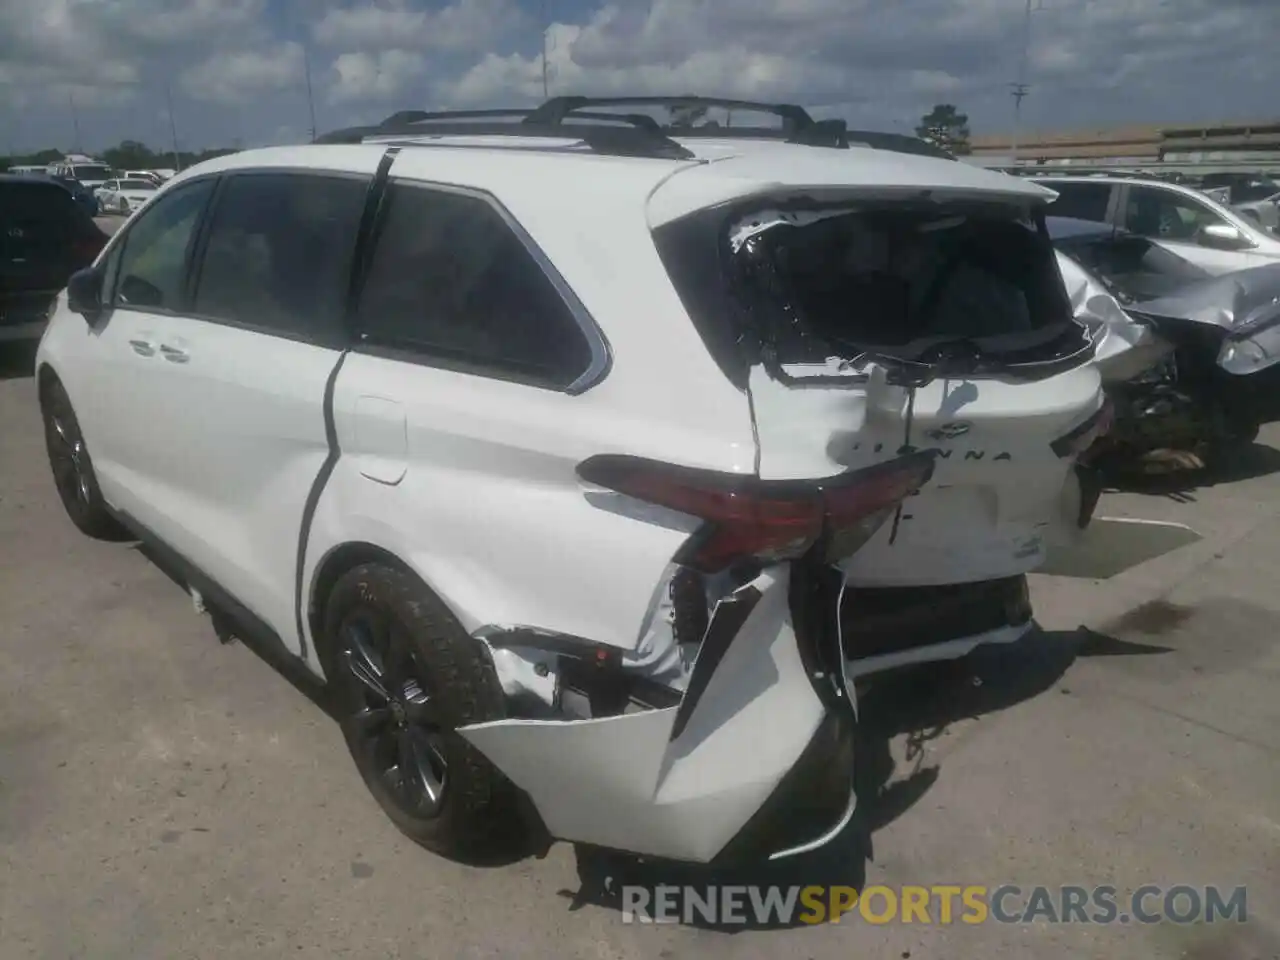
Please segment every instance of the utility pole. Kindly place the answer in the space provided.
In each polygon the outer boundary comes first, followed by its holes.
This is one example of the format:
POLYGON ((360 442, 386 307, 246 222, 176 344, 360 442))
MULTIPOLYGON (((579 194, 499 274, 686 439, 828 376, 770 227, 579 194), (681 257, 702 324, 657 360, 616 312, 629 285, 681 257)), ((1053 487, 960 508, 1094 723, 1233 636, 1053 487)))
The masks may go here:
POLYGON ((546 0, 542 0, 541 7, 542 42, 541 65, 541 72, 543 95, 544 101, 549 99, 549 62, 548 58, 549 32, 549 22, 547 4, 546 0))
POLYGON ((311 140, 315 141, 317 137, 317 128, 309 54, 308 46, 305 42, 303 46, 304 68, 310 120, 311 140))
POLYGON ((169 119, 171 129, 172 147, 172 155, 175 171, 180 172, 181 169, 179 156, 178 143, 171 91, 171 84, 166 83, 166 96, 169 119))
POLYGON ((75 101, 73 89, 68 92, 68 100, 73 122, 73 128, 74 138, 71 153, 75 154, 79 154, 81 150, 81 135, 78 117, 78 112, 75 101))
POLYGON ((1021 49, 1016 82, 1009 84, 1014 103, 1013 131, 1011 137, 1011 161, 1017 165, 1018 159, 1022 100, 1029 95, 1030 86, 1026 81, 1031 33, 1031 17, 1033 10, 1033 0, 1026 0, 1022 31, 1021 49))

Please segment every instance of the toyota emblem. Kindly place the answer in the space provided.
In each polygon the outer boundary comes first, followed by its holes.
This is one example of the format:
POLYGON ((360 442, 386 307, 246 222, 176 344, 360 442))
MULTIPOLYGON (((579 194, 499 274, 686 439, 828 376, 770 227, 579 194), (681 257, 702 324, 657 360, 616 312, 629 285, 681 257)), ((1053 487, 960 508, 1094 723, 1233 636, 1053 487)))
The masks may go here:
POLYGON ((942 425, 935 429, 928 431, 928 434, 931 438, 939 440, 946 440, 955 439, 968 433, 971 428, 971 424, 966 422, 951 422, 942 425))

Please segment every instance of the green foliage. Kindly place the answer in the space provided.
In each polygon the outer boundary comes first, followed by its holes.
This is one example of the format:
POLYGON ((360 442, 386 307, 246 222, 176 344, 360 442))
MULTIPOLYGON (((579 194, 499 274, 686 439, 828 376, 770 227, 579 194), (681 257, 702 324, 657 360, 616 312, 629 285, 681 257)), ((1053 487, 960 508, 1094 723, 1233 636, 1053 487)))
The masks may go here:
POLYGON ((921 118, 921 123, 915 128, 918 137, 955 155, 964 155, 970 152, 970 132, 967 114, 959 113, 957 107, 951 104, 936 104, 930 112, 921 118))
MULTIPOLYGON (((126 140, 101 152, 97 157, 115 170, 175 169, 175 157, 172 151, 156 150, 138 141, 126 140)), ((47 149, 28 154, 0 158, 0 171, 12 166, 46 164, 57 161, 65 155, 64 150, 47 149)), ((194 152, 181 150, 177 155, 176 169, 184 169, 206 160, 236 152, 228 147, 194 152)))

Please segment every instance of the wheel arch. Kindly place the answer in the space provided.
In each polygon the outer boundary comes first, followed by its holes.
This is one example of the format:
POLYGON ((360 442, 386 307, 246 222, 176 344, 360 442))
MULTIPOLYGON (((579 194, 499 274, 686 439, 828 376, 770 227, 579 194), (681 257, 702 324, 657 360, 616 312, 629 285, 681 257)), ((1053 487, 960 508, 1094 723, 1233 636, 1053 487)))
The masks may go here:
POLYGON ((46 399, 48 391, 54 383, 60 383, 61 379, 48 361, 41 361, 38 366, 36 372, 37 394, 42 407, 46 399))
POLYGON ((386 547, 364 540, 351 540, 331 546, 318 561, 310 581, 305 612, 308 628, 311 634, 312 646, 317 652, 317 665, 323 673, 323 658, 319 657, 325 607, 334 587, 343 575, 364 564, 379 563, 412 575, 442 605, 456 618, 456 612, 441 593, 411 564, 386 547))

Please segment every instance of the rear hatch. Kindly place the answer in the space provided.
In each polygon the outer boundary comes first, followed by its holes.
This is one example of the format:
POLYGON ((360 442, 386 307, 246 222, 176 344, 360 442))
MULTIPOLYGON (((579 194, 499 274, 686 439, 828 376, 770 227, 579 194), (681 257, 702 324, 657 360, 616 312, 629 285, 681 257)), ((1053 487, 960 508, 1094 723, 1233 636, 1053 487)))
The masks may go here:
POLYGON ((822 195, 757 196, 682 217, 655 228, 655 238, 669 273, 710 351, 750 398, 757 434, 757 471, 765 479, 819 478, 878 463, 915 448, 937 451, 935 479, 844 565, 851 585, 902 586, 971 582, 1018 575, 1040 566, 1052 541, 1072 537, 1081 499, 1073 465, 1101 419, 1103 400, 1089 332, 1074 318, 1040 214, 1040 198, 1001 196, 997 189, 891 196, 879 189, 822 195))
POLYGON ((0 178, 0 322, 18 323, 40 318, 52 297, 63 288, 72 273, 91 263, 107 239, 67 190, 55 183, 30 180, 0 178))

